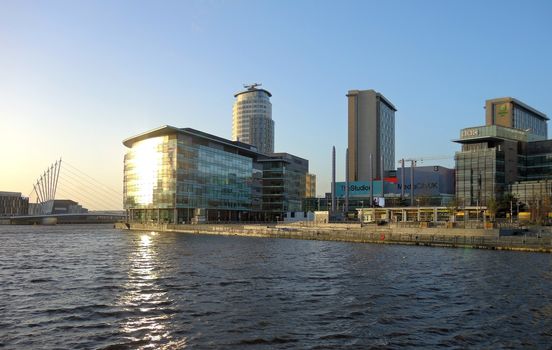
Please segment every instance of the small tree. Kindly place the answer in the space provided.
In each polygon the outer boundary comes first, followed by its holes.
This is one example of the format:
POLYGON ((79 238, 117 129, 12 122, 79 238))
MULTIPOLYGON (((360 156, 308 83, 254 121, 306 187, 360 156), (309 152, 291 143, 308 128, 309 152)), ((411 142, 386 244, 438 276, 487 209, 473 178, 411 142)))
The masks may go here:
POLYGON ((489 211, 491 219, 491 221, 494 221, 496 217, 497 211, 498 213, 499 206, 497 202, 494 198, 490 198, 486 204, 488 212, 489 211))

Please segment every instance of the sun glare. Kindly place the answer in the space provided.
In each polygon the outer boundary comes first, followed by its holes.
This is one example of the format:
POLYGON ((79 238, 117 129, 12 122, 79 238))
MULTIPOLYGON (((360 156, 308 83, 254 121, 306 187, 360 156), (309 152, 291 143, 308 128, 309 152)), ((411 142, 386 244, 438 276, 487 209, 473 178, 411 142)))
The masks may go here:
POLYGON ((151 239, 148 234, 143 234, 141 237, 141 242, 143 246, 149 246, 151 243, 151 239))
POLYGON ((153 203, 153 190, 156 183, 157 182, 158 170, 162 155, 162 153, 158 150, 158 146, 163 143, 163 137, 156 137, 142 141, 134 147, 135 163, 135 170, 137 178, 141 180, 137 190, 137 197, 136 199, 139 204, 147 205, 153 203))

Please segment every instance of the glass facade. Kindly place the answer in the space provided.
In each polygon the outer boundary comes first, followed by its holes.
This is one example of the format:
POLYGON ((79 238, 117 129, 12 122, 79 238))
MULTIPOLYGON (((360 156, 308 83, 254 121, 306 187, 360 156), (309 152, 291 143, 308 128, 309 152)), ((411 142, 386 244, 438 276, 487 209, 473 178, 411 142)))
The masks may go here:
POLYGON ((231 220, 241 215, 240 211, 250 212, 261 209, 261 172, 253 167, 253 158, 232 152, 220 145, 195 136, 184 134, 172 134, 147 139, 135 142, 125 156, 124 179, 124 199, 125 209, 132 209, 135 213, 133 220, 156 220, 168 222, 188 222, 194 215, 198 215, 195 209, 208 210, 205 214, 211 219, 231 220))
POLYGON ((177 208, 186 208, 190 207, 197 208, 251 211, 255 202, 252 197, 253 193, 252 188, 253 162, 252 158, 230 153, 216 148, 194 143, 193 136, 179 135, 178 145, 177 188, 177 208))
POLYGON ((485 205, 489 199, 495 198, 495 194, 503 192, 505 184, 504 167, 504 154, 495 147, 490 148, 483 148, 472 150, 466 150, 457 153, 455 157, 456 165, 456 195, 460 203, 465 206, 485 205))
POLYGON ((263 164, 263 211, 277 215, 280 213, 292 211, 302 211, 302 201, 306 195, 306 186, 308 167, 308 161, 288 154, 276 154, 274 159, 265 159, 261 161, 263 164))
POLYGON ((550 198, 552 198, 552 180, 540 180, 538 181, 523 181, 514 183, 510 187, 510 191, 516 200, 523 203, 527 204, 531 207, 536 205, 538 203, 542 205, 544 200, 548 200, 548 205, 550 205, 550 198))
POLYGON ((151 138, 136 142, 130 150, 126 153, 124 160, 124 203, 125 209, 134 208, 146 209, 159 208, 175 208, 176 180, 175 175, 176 147, 176 135, 166 135, 151 138))
POLYGON ((386 171, 395 170, 395 111, 380 100, 379 105, 379 127, 380 153, 383 157, 384 169, 386 171))
POLYGON ((123 143, 129 148, 124 160, 124 206, 127 210, 131 221, 179 223, 195 220, 216 221, 250 221, 271 220, 277 216, 282 217, 283 211, 300 211, 301 203, 306 191, 306 175, 308 171, 308 161, 288 154, 275 154, 274 158, 256 152, 249 146, 223 139, 191 129, 180 129, 166 127, 151 133, 139 136, 123 143), (166 135, 155 135, 164 131, 166 135))
POLYGON ((527 110, 516 105, 514 105, 513 112, 513 124, 514 128, 525 130, 529 130, 533 134, 541 136, 546 139, 547 137, 547 121, 537 116, 533 113, 527 110))
POLYGON ((466 205, 485 205, 489 198, 500 199, 503 194, 508 191, 515 191, 520 193, 525 190, 524 183, 528 181, 552 179, 552 140, 536 141, 528 141, 530 132, 517 129, 492 125, 484 127, 467 128, 461 131, 461 139, 456 141, 462 144, 462 151, 456 153, 456 194, 460 202, 466 205), (515 182, 519 185, 512 187, 515 182))

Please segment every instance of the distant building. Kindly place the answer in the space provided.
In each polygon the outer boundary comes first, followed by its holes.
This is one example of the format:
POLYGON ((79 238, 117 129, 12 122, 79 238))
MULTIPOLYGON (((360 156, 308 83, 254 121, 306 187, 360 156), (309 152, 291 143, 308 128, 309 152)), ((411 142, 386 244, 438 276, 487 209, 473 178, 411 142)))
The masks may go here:
MULTIPOLYGON (((359 181, 349 182, 349 188, 348 192, 350 209, 370 206, 372 196, 375 205, 383 206, 397 206, 401 205, 400 197, 404 190, 404 199, 410 198, 411 192, 411 167, 405 167, 404 184, 402 181, 402 168, 397 169, 397 178, 388 178, 383 181, 379 180, 369 181, 359 181)), ((413 178, 414 180, 414 193, 415 205, 429 206, 427 205, 438 206, 445 205, 451 200, 454 195, 455 187, 455 170, 440 166, 421 166, 414 168, 413 178)), ((346 195, 346 182, 336 182, 336 195, 339 201, 344 200, 346 195)))
POLYGON ((72 200, 66 199, 54 199, 52 207, 52 214, 80 214, 87 213, 88 209, 83 207, 77 202, 72 200))
POLYGON ((57 199, 53 200, 49 200, 41 203, 29 203, 29 215, 40 215, 63 214, 81 214, 88 213, 88 209, 83 207, 77 202, 72 200, 66 199, 57 199))
POLYGON ((301 202, 305 195, 305 184, 308 171, 308 160, 287 153, 265 154, 258 152, 257 147, 238 141, 233 141, 190 128, 178 128, 170 126, 164 126, 124 140, 123 144, 128 148, 124 161, 124 205, 130 220, 178 223, 186 222, 253 221, 270 221, 283 218, 286 211, 301 211, 301 202))
POLYGON ((250 85, 246 85, 246 90, 239 92, 234 95, 236 99, 233 106, 233 114, 232 141, 238 141, 255 146, 260 153, 269 154, 274 152, 274 122, 272 119, 272 105, 270 101, 271 93, 264 89, 256 88, 261 84, 254 84, 250 85))
POLYGON ((348 99, 348 147, 349 151, 348 174, 348 181, 369 181, 376 178, 386 177, 391 171, 395 170, 395 114, 397 110, 394 105, 381 94, 373 90, 350 90, 347 95, 348 99))
POLYGON ((8 192, 0 191, 0 217, 7 216, 19 216, 28 214, 29 206, 29 198, 22 196, 21 192, 8 192))
POLYGON ((316 197, 316 175, 314 174, 307 174, 306 177, 306 190, 305 197, 308 198, 312 198, 316 197))
POLYGON ((547 139, 547 122, 549 119, 545 114, 526 104, 512 97, 504 97, 487 100, 485 104, 486 113, 486 125, 495 125, 523 130, 534 136, 531 140, 543 140, 547 139))

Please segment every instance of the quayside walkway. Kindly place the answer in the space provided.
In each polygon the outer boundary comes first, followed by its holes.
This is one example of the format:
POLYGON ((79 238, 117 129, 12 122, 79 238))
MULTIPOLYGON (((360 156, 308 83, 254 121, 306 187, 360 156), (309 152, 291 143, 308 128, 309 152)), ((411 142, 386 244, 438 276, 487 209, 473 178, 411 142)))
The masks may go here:
POLYGON ((117 223, 116 228, 143 231, 176 232, 196 234, 235 235, 241 236, 334 241, 386 244, 400 244, 445 247, 472 248, 552 253, 552 238, 536 236, 501 236, 499 229, 422 228, 352 224, 322 224, 306 226, 296 225, 274 224, 265 225, 221 224, 177 225, 171 224, 117 223))

